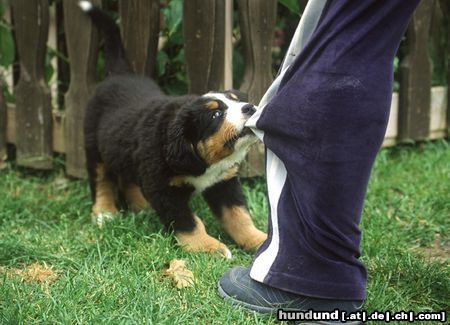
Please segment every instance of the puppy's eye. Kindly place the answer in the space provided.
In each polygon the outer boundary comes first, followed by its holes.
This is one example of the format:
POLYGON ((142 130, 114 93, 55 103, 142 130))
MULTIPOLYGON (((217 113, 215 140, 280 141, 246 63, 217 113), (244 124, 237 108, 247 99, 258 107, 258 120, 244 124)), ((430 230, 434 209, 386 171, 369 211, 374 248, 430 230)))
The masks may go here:
POLYGON ((215 119, 221 117, 223 115, 222 111, 217 110, 215 111, 214 111, 212 115, 212 119, 215 119))

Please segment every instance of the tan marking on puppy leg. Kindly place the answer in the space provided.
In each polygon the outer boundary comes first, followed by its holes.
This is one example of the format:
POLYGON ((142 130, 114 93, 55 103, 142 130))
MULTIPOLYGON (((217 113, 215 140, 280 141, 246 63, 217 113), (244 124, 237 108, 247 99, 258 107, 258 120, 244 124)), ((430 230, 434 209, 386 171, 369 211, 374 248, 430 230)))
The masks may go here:
POLYGON ((211 101, 206 104, 207 109, 210 109, 211 110, 219 108, 219 103, 216 101, 211 101))
POLYGON ((95 203, 92 212, 96 216, 102 213, 108 213, 112 214, 118 211, 115 204, 116 190, 114 183, 110 180, 106 174, 104 164, 98 164, 96 168, 96 178, 95 182, 96 190, 95 203))
POLYGON ((140 211, 149 207, 149 203, 148 202, 143 195, 141 190, 139 186, 134 183, 129 183, 125 185, 123 189, 126 201, 127 201, 128 207, 132 210, 136 212, 140 211))
POLYGON ((218 240, 207 234, 205 227, 202 221, 196 216, 194 216, 196 226, 193 231, 189 232, 176 232, 175 234, 178 244, 183 247, 186 251, 193 252, 203 252, 212 253, 217 252, 227 258, 231 258, 231 253, 227 247, 222 243, 218 240))
POLYGON ((220 129, 214 134, 204 141, 199 142, 197 145, 197 150, 202 158, 210 165, 211 165, 232 154, 234 149, 227 147, 225 147, 225 143, 237 135, 237 131, 235 127, 230 123, 228 121, 224 121, 220 129))
POLYGON ((222 210, 222 224, 224 229, 237 244, 245 249, 250 249, 259 247, 267 238, 267 234, 257 229, 254 224, 246 208, 239 206, 234 206, 232 207, 224 207, 222 210))

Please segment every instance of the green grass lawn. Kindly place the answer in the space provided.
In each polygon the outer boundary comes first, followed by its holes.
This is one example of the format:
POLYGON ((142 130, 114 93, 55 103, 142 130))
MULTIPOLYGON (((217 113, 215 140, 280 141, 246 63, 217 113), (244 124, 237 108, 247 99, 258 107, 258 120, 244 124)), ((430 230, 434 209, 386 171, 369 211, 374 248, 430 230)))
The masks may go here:
MULTIPOLYGON (((90 216, 90 198, 86 181, 68 181, 60 174, 38 175, 8 166, 0 174, 0 324, 31 323, 95 323, 214 324, 277 323, 276 318, 245 312, 222 301, 216 291, 217 281, 226 270, 233 266, 250 264, 253 255, 237 248, 227 236, 223 234, 203 201, 197 197, 191 205, 204 220, 210 234, 220 238, 231 248, 234 258, 226 260, 218 256, 186 253, 176 246, 172 236, 164 232, 154 212, 128 213, 102 230, 92 226, 90 216), (161 272, 165 264, 174 258, 184 259, 195 277, 195 286, 179 290, 174 288, 170 280, 162 277, 161 272), (36 262, 55 274, 46 281, 31 281, 25 270, 36 262)), ((437 311, 450 309, 450 217, 450 142, 438 141, 416 146, 403 146, 382 150, 377 159, 368 191, 362 224, 363 233, 362 258, 369 271, 368 296, 364 309, 371 311, 400 310, 437 311)), ((264 179, 243 182, 250 210, 259 228, 267 227, 267 208, 264 179)))

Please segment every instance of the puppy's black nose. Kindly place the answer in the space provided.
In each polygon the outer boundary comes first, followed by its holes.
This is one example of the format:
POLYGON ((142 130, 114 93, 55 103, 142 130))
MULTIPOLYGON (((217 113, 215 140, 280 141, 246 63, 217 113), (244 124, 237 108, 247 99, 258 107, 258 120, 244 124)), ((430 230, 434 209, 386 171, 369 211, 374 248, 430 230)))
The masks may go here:
POLYGON ((254 114, 256 111, 256 109, 254 105, 250 104, 248 104, 244 105, 241 109, 242 113, 250 116, 254 114))

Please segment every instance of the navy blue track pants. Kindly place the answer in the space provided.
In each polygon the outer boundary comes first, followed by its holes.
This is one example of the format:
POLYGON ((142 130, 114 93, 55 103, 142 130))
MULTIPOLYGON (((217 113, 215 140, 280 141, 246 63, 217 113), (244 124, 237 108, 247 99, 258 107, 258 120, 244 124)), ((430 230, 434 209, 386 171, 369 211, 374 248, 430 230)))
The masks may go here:
POLYGON ((266 145, 266 166, 269 202, 269 239, 259 248, 249 273, 253 279, 290 292, 321 298, 356 300, 364 299, 367 277, 366 269, 359 259, 361 234, 359 226, 367 185, 374 160, 384 138, 391 104, 393 73, 393 59, 415 8, 420 0, 310 0, 291 44, 280 74, 262 100, 257 112, 248 123, 266 145))

